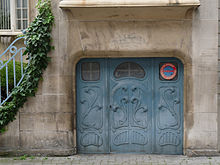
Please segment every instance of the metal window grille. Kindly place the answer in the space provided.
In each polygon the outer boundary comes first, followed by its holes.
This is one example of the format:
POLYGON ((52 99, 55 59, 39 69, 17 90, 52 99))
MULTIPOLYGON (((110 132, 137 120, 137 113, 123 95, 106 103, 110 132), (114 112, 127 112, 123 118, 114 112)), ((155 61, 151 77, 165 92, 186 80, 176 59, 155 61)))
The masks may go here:
POLYGON ((143 68, 138 64, 133 62, 124 62, 117 66, 117 67, 114 72, 114 76, 117 78, 132 77, 140 78, 144 78, 145 76, 145 72, 143 68))
POLYGON ((28 26, 28 0, 16 0, 16 29, 21 30, 26 29, 28 26))
POLYGON ((100 78, 100 64, 96 62, 85 62, 81 64, 82 79, 85 81, 98 81, 100 78))
POLYGON ((10 4, 10 0, 0 0, 0 29, 11 29, 11 22, 10 18, 11 20, 10 4))

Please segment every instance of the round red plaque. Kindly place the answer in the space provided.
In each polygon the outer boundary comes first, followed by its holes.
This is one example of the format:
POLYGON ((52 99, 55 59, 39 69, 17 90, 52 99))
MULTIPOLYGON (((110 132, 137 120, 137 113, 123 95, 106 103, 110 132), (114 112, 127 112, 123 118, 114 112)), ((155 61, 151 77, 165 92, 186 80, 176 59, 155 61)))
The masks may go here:
POLYGON ((164 78, 166 80, 170 80, 174 78, 175 77, 177 73, 177 69, 176 66, 170 63, 165 63, 165 65, 164 63, 160 69, 160 73, 163 79, 164 78))

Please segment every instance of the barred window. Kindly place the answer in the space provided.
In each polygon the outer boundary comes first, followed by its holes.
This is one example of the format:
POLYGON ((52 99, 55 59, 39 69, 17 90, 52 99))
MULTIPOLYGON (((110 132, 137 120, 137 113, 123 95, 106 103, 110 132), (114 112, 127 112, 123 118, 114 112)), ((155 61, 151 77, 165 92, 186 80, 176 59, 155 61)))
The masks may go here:
POLYGON ((82 62, 81 69, 82 79, 85 81, 98 81, 100 78, 100 64, 97 62, 84 62, 83 64, 82 62))
POLYGON ((10 0, 0 0, 1 4, 0 2, 0 29, 11 29, 11 23, 10 19, 11 15, 10 10, 10 0))
POLYGON ((117 78, 132 77, 140 78, 144 78, 145 76, 145 72, 143 68, 138 64, 133 62, 124 62, 117 66, 117 67, 114 72, 114 76, 117 78))
POLYGON ((27 0, 15 0, 17 1, 16 6, 16 29, 22 30, 27 28, 28 26, 28 4, 27 0))
POLYGON ((18 32, 27 28, 28 26, 28 20, 29 12, 28 8, 29 4, 28 5, 28 0, 0 0, 0 34, 5 31, 12 32, 18 32))

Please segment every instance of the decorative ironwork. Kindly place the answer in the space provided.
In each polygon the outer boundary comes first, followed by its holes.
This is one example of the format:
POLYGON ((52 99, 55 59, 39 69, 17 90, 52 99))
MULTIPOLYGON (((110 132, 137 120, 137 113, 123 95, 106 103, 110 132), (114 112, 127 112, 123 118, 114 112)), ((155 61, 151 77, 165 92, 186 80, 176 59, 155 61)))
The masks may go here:
POLYGON ((9 72, 8 68, 9 62, 13 61, 13 72, 14 88, 20 85, 21 82, 24 76, 23 54, 26 49, 26 47, 21 47, 19 48, 14 45, 20 41, 20 40, 24 40, 24 44, 26 45, 26 43, 24 39, 24 37, 19 37, 11 43, 9 47, 0 55, 0 105, 2 105, 11 97, 11 93, 13 89, 9 89, 9 72), (3 97, 2 88, 1 76, 3 68, 4 70, 5 68, 6 82, 6 90, 5 97, 3 97), (20 80, 16 80, 16 60, 18 60, 18 58, 21 66, 21 76, 20 80), (1 59, 5 57, 10 57, 6 62, 1 59))

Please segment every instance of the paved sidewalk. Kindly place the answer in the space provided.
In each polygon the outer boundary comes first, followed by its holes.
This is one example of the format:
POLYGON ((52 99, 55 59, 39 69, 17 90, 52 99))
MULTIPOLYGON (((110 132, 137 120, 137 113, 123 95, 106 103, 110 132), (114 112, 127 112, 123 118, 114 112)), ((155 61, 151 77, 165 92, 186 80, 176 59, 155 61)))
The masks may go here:
POLYGON ((109 155, 78 155, 66 157, 26 157, 28 156, 16 157, 10 158, 0 157, 0 165, 220 165, 220 157, 196 157, 176 156, 154 155, 145 155, 123 154, 118 154, 116 155, 113 154, 109 155))

